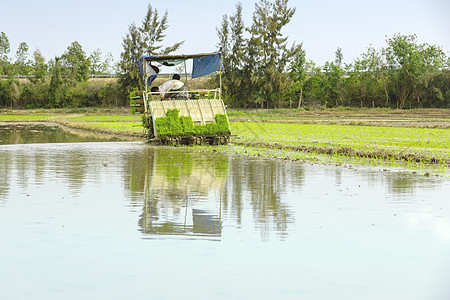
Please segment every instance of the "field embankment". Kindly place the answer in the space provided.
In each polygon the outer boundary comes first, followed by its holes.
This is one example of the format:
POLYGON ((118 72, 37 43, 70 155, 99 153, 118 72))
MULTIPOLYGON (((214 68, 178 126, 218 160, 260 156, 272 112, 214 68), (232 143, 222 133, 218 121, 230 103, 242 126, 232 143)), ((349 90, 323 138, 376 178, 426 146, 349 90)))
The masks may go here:
POLYGON ((450 128, 450 109, 424 109, 402 110, 396 110, 380 108, 376 109, 339 108, 327 110, 279 109, 267 110, 263 109, 247 110, 231 110, 229 113, 230 120, 238 122, 259 122, 282 123, 321 124, 358 125, 362 125, 386 127, 417 127, 440 128, 450 128))
POLYGON ((124 108, 100 109, 90 108, 88 109, 52 109, 46 110, 42 109, 34 110, 6 110, 0 111, 0 122, 51 122, 75 129, 95 132, 105 134, 120 136, 125 140, 145 140, 145 133, 142 126, 141 117, 138 115, 131 115, 128 109, 124 108))

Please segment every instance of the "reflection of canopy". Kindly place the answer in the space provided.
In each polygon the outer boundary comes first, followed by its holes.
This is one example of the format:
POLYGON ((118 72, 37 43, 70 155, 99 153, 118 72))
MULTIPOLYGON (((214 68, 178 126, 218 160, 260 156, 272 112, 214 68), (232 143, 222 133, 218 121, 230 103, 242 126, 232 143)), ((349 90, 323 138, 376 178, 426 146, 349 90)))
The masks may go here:
POLYGON ((220 214, 218 216, 206 211, 199 209, 192 209, 193 215, 193 229, 194 233, 204 234, 217 236, 221 236, 222 223, 220 218, 220 214))
POLYGON ((188 55, 145 55, 140 58, 137 62, 140 71, 143 76, 148 75, 152 75, 152 68, 148 67, 152 62, 157 62, 165 66, 174 66, 179 64, 189 59, 193 59, 193 63, 192 78, 196 78, 221 70, 222 66, 221 57, 221 53, 217 52, 212 53, 208 53, 188 55))
POLYGON ((177 235, 202 237, 212 239, 221 238, 222 224, 220 212, 201 209, 196 209, 188 207, 180 207, 178 214, 174 214, 172 209, 165 207, 164 211, 160 212, 157 214, 152 214, 152 211, 146 211, 144 206, 144 211, 139 220, 139 224, 143 233, 152 235, 175 236, 177 235))
POLYGON ((151 169, 144 171, 145 177, 142 187, 145 199, 142 214, 139 219, 139 225, 142 232, 152 239, 152 235, 193 237, 217 240, 221 238, 222 228, 222 206, 223 192, 228 174, 228 156, 197 157, 188 152, 173 150, 166 150, 160 149, 157 151, 153 149, 152 154, 145 156, 153 158, 149 162, 151 169))

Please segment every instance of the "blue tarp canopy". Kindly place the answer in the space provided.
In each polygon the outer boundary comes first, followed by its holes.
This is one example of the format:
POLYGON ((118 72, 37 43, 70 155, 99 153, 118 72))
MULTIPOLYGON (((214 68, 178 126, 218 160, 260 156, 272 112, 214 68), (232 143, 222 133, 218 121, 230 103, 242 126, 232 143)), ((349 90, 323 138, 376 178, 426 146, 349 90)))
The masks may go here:
POLYGON ((174 66, 179 64, 189 59, 193 59, 192 78, 200 77, 218 71, 222 69, 221 53, 217 52, 213 53, 209 53, 188 55, 146 55, 141 57, 137 62, 137 64, 142 75, 143 76, 148 75, 148 76, 157 74, 152 70, 154 69, 148 66, 153 62, 157 62, 162 65, 167 66, 174 66))

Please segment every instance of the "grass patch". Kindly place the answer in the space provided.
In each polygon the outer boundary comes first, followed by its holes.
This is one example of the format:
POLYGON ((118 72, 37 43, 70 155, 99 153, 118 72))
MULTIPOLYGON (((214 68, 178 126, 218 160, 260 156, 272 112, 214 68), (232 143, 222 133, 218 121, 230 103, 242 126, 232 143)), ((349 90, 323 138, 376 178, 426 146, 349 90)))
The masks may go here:
POLYGON ((145 133, 142 127, 141 119, 140 115, 115 114, 110 114, 111 111, 123 113, 124 109, 102 109, 103 115, 91 115, 97 110, 90 109, 85 113, 81 113, 77 109, 76 114, 71 114, 72 110, 58 110, 52 109, 50 110, 7 110, 0 112, 0 122, 51 122, 60 124, 71 128, 78 129, 100 133, 122 135, 124 140, 137 139, 135 138, 145 139, 145 133))
POLYGON ((0 114, 0 122, 24 122, 41 121, 45 121, 52 117, 54 117, 54 115, 6 115, 0 114))
POLYGON ((69 121, 82 122, 138 122, 141 120, 141 116, 137 115, 86 115, 82 116, 69 116, 64 118, 69 121))
POLYGON ((98 122, 92 122, 87 124, 90 126, 100 128, 107 129, 112 132, 133 133, 143 133, 142 123, 138 122, 115 122, 107 121, 109 122, 104 122, 96 121, 98 122))

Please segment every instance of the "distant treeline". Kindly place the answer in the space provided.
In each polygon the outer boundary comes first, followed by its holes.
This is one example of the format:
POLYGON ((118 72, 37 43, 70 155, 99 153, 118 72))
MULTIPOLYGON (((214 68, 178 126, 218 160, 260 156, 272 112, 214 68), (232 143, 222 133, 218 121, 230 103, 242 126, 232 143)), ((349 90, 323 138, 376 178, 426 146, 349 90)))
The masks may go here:
POLYGON ((227 97, 227 103, 233 107, 259 107, 263 108, 312 106, 317 107, 336 107, 341 106, 407 108, 429 107, 444 108, 450 107, 450 59, 440 47, 426 44, 419 44, 415 35, 396 35, 386 40, 387 46, 378 50, 371 47, 351 64, 344 65, 341 48, 337 49, 334 61, 325 63, 324 67, 317 67, 314 62, 306 60, 306 54, 301 45, 287 46, 287 39, 282 34, 282 29, 291 19, 295 10, 287 7, 287 1, 276 1, 272 3, 261 1, 255 7, 252 26, 246 28, 242 17, 242 7, 239 3, 233 16, 224 15, 221 26, 217 30, 220 41, 219 45, 224 57, 224 93, 227 97))
MULTIPOLYGON (((423 107, 450 108, 450 60, 441 47, 418 43, 416 35, 396 35, 386 40, 386 47, 380 49, 370 48, 350 64, 343 64, 343 52, 338 48, 335 53, 335 60, 320 67, 308 60, 301 44, 288 46, 287 38, 281 32, 295 15, 295 8, 288 7, 289 0, 261 0, 255 6, 251 26, 246 27, 242 15, 242 6, 239 2, 232 16, 224 15, 217 32, 219 40, 218 49, 222 54, 224 69, 222 77, 224 101, 232 108, 312 107, 316 108, 345 106, 362 107, 419 108, 423 107)), ((144 88, 144 82, 135 63, 143 54, 171 54, 179 49, 183 41, 162 48, 168 23, 168 13, 161 14, 149 5, 141 24, 130 24, 122 43, 123 49, 119 62, 115 63, 110 53, 104 59, 99 49, 87 56, 78 42, 73 42, 62 55, 46 62, 38 49, 30 56, 27 43, 20 43, 14 60, 9 59, 10 47, 8 37, 3 31, 0 35, 0 75, 7 76, 0 79, 0 107, 27 108, 79 107, 86 106, 125 106, 129 104, 128 96, 131 91, 144 88), (119 74, 118 80, 108 81, 88 81, 90 74, 113 74, 119 74), (34 75, 25 80, 17 78, 17 75, 34 75)), ((218 85, 218 77, 213 79, 218 85)))
POLYGON ((100 81, 88 82, 89 75, 109 74, 118 72, 110 53, 103 60, 99 49, 87 56, 78 42, 73 42, 62 55, 46 62, 40 51, 36 50, 30 57, 28 45, 24 42, 20 43, 13 61, 9 59, 10 45, 6 33, 0 32, 0 75, 4 75, 0 79, 0 107, 23 108, 50 108, 96 106, 123 106, 128 104, 126 94, 119 90, 119 86, 114 82, 100 81), (26 75, 27 79, 17 77, 17 75, 26 75))

